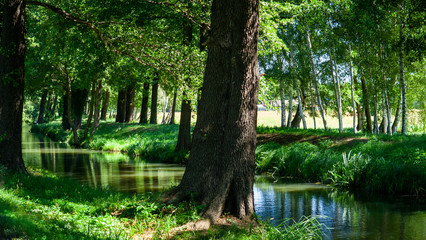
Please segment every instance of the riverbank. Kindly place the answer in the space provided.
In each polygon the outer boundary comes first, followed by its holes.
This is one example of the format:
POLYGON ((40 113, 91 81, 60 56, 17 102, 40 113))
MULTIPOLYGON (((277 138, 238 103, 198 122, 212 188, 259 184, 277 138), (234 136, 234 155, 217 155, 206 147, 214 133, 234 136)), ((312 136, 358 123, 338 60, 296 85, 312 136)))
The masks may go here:
MULTIPOLYGON (((379 194, 409 195, 423 198, 426 194, 426 135, 395 136, 354 134, 347 132, 341 134, 334 131, 286 129, 258 127, 258 146, 256 152, 256 174, 269 174, 276 178, 291 178, 299 181, 318 182, 331 185, 337 188, 379 194)), ((101 124, 94 136, 93 141, 85 144, 84 148, 108 151, 118 151, 140 156, 147 160, 165 162, 184 163, 188 154, 187 152, 174 153, 178 131, 178 125, 146 125, 110 123, 106 122, 101 124)), ((72 133, 62 130, 59 121, 47 124, 33 125, 32 132, 44 134, 57 141, 68 142, 72 133)))
POLYGON ((242 222, 230 216, 223 217, 218 225, 214 225, 209 231, 178 231, 177 227, 189 222, 198 220, 202 207, 194 202, 185 202, 167 205, 156 201, 157 193, 136 194, 134 195, 116 192, 106 189, 92 188, 77 181, 69 178, 59 177, 44 170, 28 168, 30 175, 6 175, 2 171, 0 177, 4 178, 4 184, 0 189, 0 239, 123 239, 267 239, 321 239, 321 227, 315 219, 306 219, 290 226, 275 227, 263 222, 242 222))

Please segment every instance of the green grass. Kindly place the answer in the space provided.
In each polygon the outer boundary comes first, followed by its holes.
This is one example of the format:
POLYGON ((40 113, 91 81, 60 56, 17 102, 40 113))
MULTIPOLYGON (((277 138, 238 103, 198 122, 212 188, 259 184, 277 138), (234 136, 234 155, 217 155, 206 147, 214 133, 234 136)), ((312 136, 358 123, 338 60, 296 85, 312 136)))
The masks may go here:
MULTIPOLYGON (((103 122, 96 131, 92 141, 88 141, 82 144, 84 148, 107 151, 122 152, 134 156, 142 156, 145 160, 178 163, 184 162, 188 156, 188 152, 174 152, 177 141, 179 125, 159 125, 149 124, 143 125, 135 123, 125 124, 121 123, 103 122)), ((63 142, 70 142, 72 137, 71 131, 65 131, 61 129, 61 123, 57 121, 50 123, 33 125, 30 131, 48 136, 56 141, 63 142)))
POLYGON ((202 207, 193 202, 184 202, 168 205, 156 201, 157 194, 150 193, 134 195, 115 192, 107 189, 96 189, 82 184, 75 180, 59 177, 43 170, 30 169, 30 175, 15 174, 11 175, 0 174, 4 181, 4 186, 0 188, 0 238, 41 239, 125 239, 150 236, 154 239, 163 239, 167 238, 180 239, 184 238, 193 239, 321 239, 321 225, 314 219, 308 218, 295 224, 273 227, 263 222, 258 226, 245 227, 237 225, 229 227, 213 227, 207 232, 184 232, 174 237, 171 230, 175 227, 199 219, 199 213, 202 207))
POLYGON ((340 144, 339 138, 328 138, 318 141, 315 145, 308 142, 298 142, 283 146, 273 142, 268 142, 257 147, 256 154, 256 169, 257 173, 271 172, 275 177, 281 176, 292 177, 304 181, 314 182, 319 181, 340 188, 373 193, 406 194, 424 197, 426 193, 426 135, 408 136, 368 136, 356 135, 348 133, 344 134, 318 132, 314 130, 288 130, 264 128, 260 132, 302 135, 307 139, 311 136, 329 136, 340 137, 345 136, 350 139, 357 137, 363 137, 363 141, 354 141, 350 144, 340 144))

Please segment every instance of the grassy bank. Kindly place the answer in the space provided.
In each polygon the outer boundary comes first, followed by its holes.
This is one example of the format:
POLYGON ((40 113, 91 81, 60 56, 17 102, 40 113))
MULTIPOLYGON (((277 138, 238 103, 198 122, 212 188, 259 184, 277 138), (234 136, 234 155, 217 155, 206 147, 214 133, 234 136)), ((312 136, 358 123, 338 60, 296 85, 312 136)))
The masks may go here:
POLYGON ((261 143, 256 149, 256 164, 258 173, 268 172, 276 176, 292 177, 306 181, 319 181, 336 187, 358 191, 393 194, 406 194, 424 197, 426 193, 426 135, 417 135, 407 136, 397 135, 393 136, 381 135, 377 136, 347 133, 340 134, 334 131, 328 132, 317 130, 303 130, 268 128, 260 128, 258 138, 261 143))
MULTIPOLYGON (((393 136, 352 134, 350 128, 341 134, 334 130, 327 132, 320 130, 307 130, 258 127, 258 146, 256 152, 256 173, 261 174, 267 173, 277 177, 289 177, 304 181, 325 183, 340 188, 376 193, 403 194, 422 196, 426 195, 426 135, 393 136)), ((134 155, 140 155, 146 159, 167 162, 184 162, 188 153, 174 153, 178 130, 178 126, 102 123, 95 135, 93 141, 86 144, 85 148, 113 151, 127 152, 134 155)), ((71 133, 60 130, 60 123, 54 123, 34 125, 32 131, 47 135, 58 141, 68 141, 71 137, 71 133)))
POLYGON ((105 189, 95 189, 82 184, 75 180, 58 177, 42 170, 30 169, 30 175, 5 175, 4 171, 0 171, 0 227, 0 239, 18 238, 23 239, 127 239, 131 238, 142 239, 321 239, 320 225, 313 219, 307 219, 291 226, 274 227, 262 222, 257 226, 252 225, 242 226, 232 223, 232 218, 225 219, 225 224, 212 227, 209 231, 199 232, 175 232, 173 228, 188 222, 197 220, 202 207, 192 202, 184 202, 179 204, 165 205, 155 200, 156 194, 149 193, 141 195, 133 195, 115 192, 105 189))

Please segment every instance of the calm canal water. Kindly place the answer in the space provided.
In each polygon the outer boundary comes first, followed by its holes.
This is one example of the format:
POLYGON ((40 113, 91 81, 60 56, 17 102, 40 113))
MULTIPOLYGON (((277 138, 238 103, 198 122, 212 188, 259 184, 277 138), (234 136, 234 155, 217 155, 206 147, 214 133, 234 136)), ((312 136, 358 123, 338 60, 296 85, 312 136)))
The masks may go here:
MULTIPOLYGON (((327 239, 426 239, 426 206, 403 198, 388 200, 356 197, 351 194, 334 192, 322 185, 293 183, 273 183, 266 178, 258 177, 254 187, 255 209, 261 219, 269 221, 276 226, 286 219, 293 219, 297 220, 305 216, 314 216, 325 226, 324 230, 327 239)), ((157 191, 178 184, 184 172, 184 167, 178 165, 151 163, 146 163, 139 159, 131 159, 126 155, 115 153, 105 153, 96 151, 73 149, 65 144, 60 144, 43 137, 23 131, 23 154, 26 164, 43 168, 61 175, 74 177, 93 186, 100 187, 108 187, 115 190, 133 193, 139 193, 147 191, 157 191)))

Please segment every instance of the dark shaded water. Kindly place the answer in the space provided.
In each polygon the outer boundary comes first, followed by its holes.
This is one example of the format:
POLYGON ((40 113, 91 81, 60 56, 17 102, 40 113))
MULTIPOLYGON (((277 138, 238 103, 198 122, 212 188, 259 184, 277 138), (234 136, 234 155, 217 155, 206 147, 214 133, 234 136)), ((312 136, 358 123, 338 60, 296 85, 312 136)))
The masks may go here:
MULTIPOLYGON (((426 239, 426 206, 401 198, 386 201, 369 198, 359 199, 348 193, 337 193, 322 185, 308 184, 295 184, 271 183, 266 178, 258 177, 254 187, 255 205, 256 211, 260 218, 269 221, 275 225, 279 224, 285 219, 293 219, 297 220, 305 216, 314 216, 326 226, 325 232, 328 239, 426 239)), ((56 143, 46 138, 23 132, 23 153, 26 164, 43 168, 59 174, 76 178, 93 186, 105 187, 124 192, 139 193, 147 191, 157 191, 178 184, 184 172, 184 167, 178 165, 151 163, 144 162, 140 159, 130 159, 127 155, 77 149, 72 149, 65 144, 56 143)))

